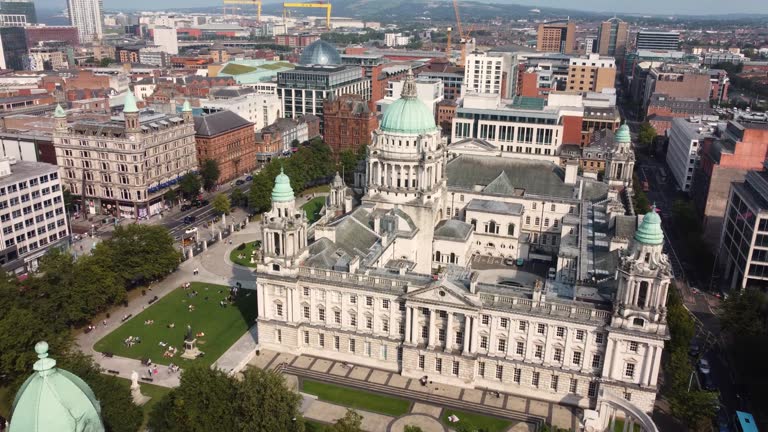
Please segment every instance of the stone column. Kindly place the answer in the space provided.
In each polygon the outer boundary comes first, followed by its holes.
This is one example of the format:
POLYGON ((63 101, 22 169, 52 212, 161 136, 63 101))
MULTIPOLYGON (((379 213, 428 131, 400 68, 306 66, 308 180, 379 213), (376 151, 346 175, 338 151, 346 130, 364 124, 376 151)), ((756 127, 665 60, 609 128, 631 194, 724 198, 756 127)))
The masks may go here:
POLYGON ((464 329, 463 354, 466 355, 470 352, 470 341, 472 333, 471 317, 466 315, 464 317, 464 329))
POLYGON ((613 346, 611 357, 609 378, 614 378, 615 380, 615 375, 616 365, 618 362, 618 345, 619 345, 618 341, 614 341, 613 346))
MULTIPOLYGON (((553 328, 551 325, 547 325, 546 332, 543 354, 543 358, 542 360, 543 364, 549 364, 549 349, 553 328)), ((509 342, 508 347, 509 349, 509 342)), ((511 324, 510 327, 511 330, 511 324)), ((510 340, 511 342, 511 337, 510 340)))
POLYGON ((478 331, 477 326, 477 317, 471 316, 473 317, 469 317, 471 330, 470 331, 470 341, 469 339, 470 347, 470 353, 477 353, 478 331))
POLYGON ((293 322, 293 312, 294 306, 293 301, 292 288, 286 288, 286 321, 291 322, 293 322))
POLYGON ((611 365, 613 348, 615 344, 615 340, 608 338, 605 352, 603 368, 603 375, 608 378, 612 378, 611 373, 612 366, 611 365))
POLYGON ((405 343, 412 343, 413 339, 412 338, 412 309, 410 306, 406 306, 405 329, 405 343))
POLYGON ((429 310, 428 333, 428 347, 432 348, 435 344, 436 333, 435 328, 435 316, 437 311, 433 309, 429 310))
POLYGON ((661 360, 661 349, 658 347, 654 347, 654 355, 653 364, 651 370, 650 380, 649 385, 653 386, 657 385, 657 382, 661 360))
POLYGON ((445 350, 451 350, 454 345, 454 340, 452 339, 453 331, 453 312, 448 311, 447 315, 447 319, 445 335, 446 335, 445 346, 445 350))
POLYGON ((647 385, 650 380, 650 371, 652 367, 655 354, 655 347, 649 346, 646 350, 643 360, 643 366, 642 377, 639 385, 647 385))
POLYGON ((256 285, 257 297, 258 318, 266 318, 266 296, 265 289, 266 291, 266 286, 258 284, 256 285))

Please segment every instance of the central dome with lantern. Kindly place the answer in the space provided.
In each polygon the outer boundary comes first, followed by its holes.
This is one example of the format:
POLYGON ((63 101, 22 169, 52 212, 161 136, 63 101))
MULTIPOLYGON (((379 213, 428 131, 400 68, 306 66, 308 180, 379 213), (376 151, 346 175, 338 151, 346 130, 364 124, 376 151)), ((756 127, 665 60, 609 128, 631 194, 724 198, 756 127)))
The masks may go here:
POLYGON ((409 69, 402 89, 401 98, 396 101, 388 107, 383 116, 380 126, 381 131, 402 134, 422 134, 435 132, 438 131, 432 110, 425 104, 417 98, 417 92, 413 72, 409 69))

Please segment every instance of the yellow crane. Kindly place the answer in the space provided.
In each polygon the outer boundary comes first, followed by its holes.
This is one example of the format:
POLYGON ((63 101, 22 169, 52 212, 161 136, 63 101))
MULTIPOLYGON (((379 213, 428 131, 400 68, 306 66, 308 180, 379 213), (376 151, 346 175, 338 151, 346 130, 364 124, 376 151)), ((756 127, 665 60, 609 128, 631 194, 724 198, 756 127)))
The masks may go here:
POLYGON ((257 22, 261 22, 262 0, 223 0, 224 5, 252 5, 256 6, 257 10, 257 22))
POLYGON ((458 0, 453 0, 453 5, 455 13, 457 25, 457 28, 460 40, 461 52, 461 58, 460 62, 461 67, 465 67, 466 55, 466 46, 470 39, 471 27, 465 34, 463 31, 460 15, 458 0))
POLYGON ((447 59, 450 60, 451 54, 451 35, 452 29, 451 27, 447 27, 446 32, 447 40, 445 52, 446 56, 447 59))
POLYGON ((284 11, 284 18, 286 15, 286 10, 289 8, 321 8, 326 10, 326 26, 330 31, 331 25, 331 15, 332 5, 329 3, 324 3, 322 1, 314 3, 291 3, 285 2, 283 3, 284 11))

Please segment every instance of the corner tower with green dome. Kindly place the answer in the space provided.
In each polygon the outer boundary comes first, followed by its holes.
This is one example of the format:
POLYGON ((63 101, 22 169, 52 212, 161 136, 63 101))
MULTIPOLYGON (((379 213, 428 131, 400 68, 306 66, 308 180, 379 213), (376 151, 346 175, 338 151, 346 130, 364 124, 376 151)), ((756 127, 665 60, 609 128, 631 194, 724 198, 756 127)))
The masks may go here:
POLYGON ((635 159, 630 129, 626 123, 618 128, 613 137, 612 147, 610 152, 606 158, 606 164, 604 176, 604 180, 610 185, 616 187, 630 187, 632 183, 635 159))
POLYGON ((296 200, 289 176, 284 173, 282 166, 280 172, 276 177, 271 195, 272 205, 270 211, 263 214, 261 219, 263 237, 262 248, 262 261, 257 265, 258 271, 276 272, 284 274, 296 271, 302 256, 306 256, 308 221, 302 209, 296 207, 296 200))
POLYGON ((22 385, 17 393, 12 406, 10 425, 8 432, 101 432, 105 430, 101 420, 101 408, 93 392, 82 379, 69 372, 56 367, 56 361, 48 356, 48 343, 40 342, 34 346, 39 359, 33 365, 34 373, 22 385))

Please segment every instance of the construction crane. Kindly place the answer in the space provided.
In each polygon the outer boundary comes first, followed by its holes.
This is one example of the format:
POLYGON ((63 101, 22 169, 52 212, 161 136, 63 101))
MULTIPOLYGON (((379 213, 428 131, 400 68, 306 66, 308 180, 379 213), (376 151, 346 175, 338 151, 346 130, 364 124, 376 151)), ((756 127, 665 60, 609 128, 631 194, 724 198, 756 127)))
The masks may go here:
POLYGON ((446 56, 447 59, 450 60, 451 54, 451 36, 452 28, 447 26, 446 33, 447 40, 445 52, 446 56))
POLYGON ((224 5, 252 5, 256 6, 257 10, 257 22, 261 22, 262 0, 223 0, 224 5))
POLYGON ((471 27, 465 34, 463 31, 460 15, 459 9, 458 0, 453 0, 453 5, 455 13, 457 25, 457 28, 460 40, 461 51, 460 64, 463 68, 465 65, 467 51, 466 46, 470 39, 471 27))
POLYGON ((286 15, 286 10, 289 8, 321 8, 326 10, 326 27, 329 31, 331 28, 331 15, 332 5, 329 3, 325 3, 321 1, 314 3, 291 3, 285 2, 283 3, 284 11, 284 19, 286 15))

